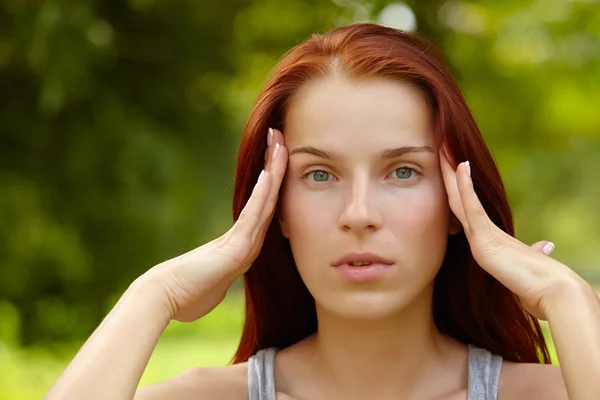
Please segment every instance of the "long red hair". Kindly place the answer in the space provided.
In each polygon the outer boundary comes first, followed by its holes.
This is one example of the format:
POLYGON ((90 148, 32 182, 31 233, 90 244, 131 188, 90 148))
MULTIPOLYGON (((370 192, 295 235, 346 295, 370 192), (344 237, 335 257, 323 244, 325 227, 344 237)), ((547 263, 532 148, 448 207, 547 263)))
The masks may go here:
MULTIPOLYGON (((441 54, 431 43, 416 35, 373 24, 358 24, 335 29, 324 35, 314 35, 288 52, 277 65, 257 100, 241 137, 235 183, 233 206, 234 221, 238 218, 251 193, 263 165, 268 127, 280 129, 285 135, 284 116, 290 99, 303 84, 312 79, 338 73, 357 79, 374 76, 411 82, 417 85, 428 95, 434 115, 434 132, 439 143, 443 141, 455 164, 468 158, 478 171, 473 176, 475 190, 492 221, 510 235, 514 235, 513 219, 501 177, 462 94, 443 62, 441 54)), ((516 296, 480 267, 473 258, 464 233, 450 236, 446 256, 434 283, 433 314, 437 329, 462 342, 484 348, 510 361, 550 363, 550 358, 539 323, 522 308, 516 296)), ((262 251, 244 277, 246 304, 245 322, 240 343, 232 362, 243 362, 260 349, 270 347, 285 348, 317 331, 317 320, 314 300, 297 271, 288 241, 281 234, 277 210, 266 235, 262 251)))

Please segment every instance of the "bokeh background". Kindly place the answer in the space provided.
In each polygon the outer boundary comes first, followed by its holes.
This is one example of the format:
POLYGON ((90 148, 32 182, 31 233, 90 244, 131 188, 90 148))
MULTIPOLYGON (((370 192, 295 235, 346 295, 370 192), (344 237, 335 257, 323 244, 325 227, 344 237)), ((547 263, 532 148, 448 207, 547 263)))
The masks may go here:
MULTIPOLYGON (((223 233, 231 224, 231 194, 238 138, 254 100, 270 69, 284 52, 313 33, 356 22, 370 21, 421 33, 443 48, 503 175, 516 220, 518 237, 528 244, 544 238, 556 242, 555 256, 596 285, 600 278, 600 1, 582 0, 438 0, 394 2, 383 0, 110 0, 44 0, 0 0, 0 399, 23 400, 40 399, 130 282, 153 265, 184 252, 223 233)), ((219 308, 196 324, 172 324, 163 335, 141 383, 161 381, 193 366, 226 364, 233 354, 241 330, 243 301, 237 285, 219 308)))

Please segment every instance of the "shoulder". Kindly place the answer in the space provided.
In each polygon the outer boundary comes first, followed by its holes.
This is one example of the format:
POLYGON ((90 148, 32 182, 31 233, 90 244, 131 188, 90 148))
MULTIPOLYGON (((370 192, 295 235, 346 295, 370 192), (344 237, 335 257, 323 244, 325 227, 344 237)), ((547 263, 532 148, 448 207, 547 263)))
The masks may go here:
POLYGON ((247 363, 240 363, 231 366, 204 368, 194 368, 186 371, 168 380, 138 389, 135 396, 134 400, 158 400, 169 399, 192 400, 215 399, 215 398, 227 400, 248 399, 247 376, 247 363))
POLYGON ((502 367, 499 385, 499 400, 508 399, 522 399, 567 400, 568 398, 561 370, 558 366, 528 363, 517 363, 504 361, 502 367))

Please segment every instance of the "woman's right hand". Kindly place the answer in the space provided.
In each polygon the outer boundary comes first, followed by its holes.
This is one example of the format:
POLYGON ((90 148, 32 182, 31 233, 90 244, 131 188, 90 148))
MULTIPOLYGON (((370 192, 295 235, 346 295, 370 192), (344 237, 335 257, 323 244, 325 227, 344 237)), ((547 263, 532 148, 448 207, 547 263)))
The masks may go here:
POLYGON ((148 285, 162 297, 171 319, 186 322, 197 320, 210 312, 223 300, 229 287, 235 280, 249 269, 261 250, 266 232, 273 217, 281 184, 286 170, 288 155, 281 132, 270 128, 267 150, 265 156, 265 168, 256 184, 248 201, 236 222, 224 235, 193 250, 155 266, 138 278, 134 284, 148 285))

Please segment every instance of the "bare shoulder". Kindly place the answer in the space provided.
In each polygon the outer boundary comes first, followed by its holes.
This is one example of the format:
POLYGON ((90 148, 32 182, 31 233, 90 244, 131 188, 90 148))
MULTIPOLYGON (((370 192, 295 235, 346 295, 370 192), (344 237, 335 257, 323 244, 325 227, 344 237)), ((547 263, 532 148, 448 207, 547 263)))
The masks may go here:
POLYGON ((214 399, 235 400, 248 398, 247 379, 247 362, 233 365, 221 367, 199 368, 194 368, 186 371, 172 378, 162 382, 143 387, 137 390, 134 400, 162 400, 166 399, 195 400, 214 399))
POLYGON ((502 367, 499 385, 499 400, 508 399, 529 399, 533 400, 537 399, 552 400, 567 400, 568 398, 561 370, 559 367, 552 365, 547 365, 527 363, 517 363, 504 361, 502 367))

